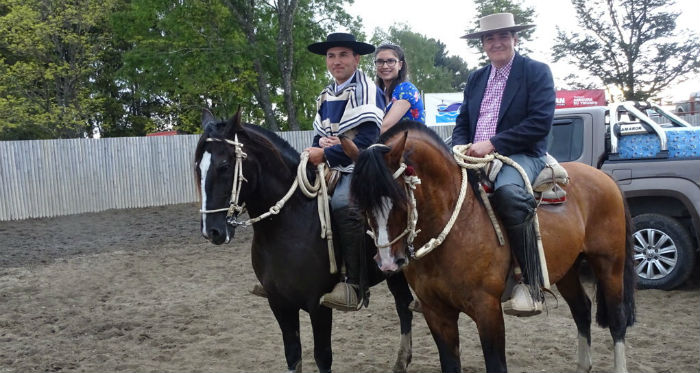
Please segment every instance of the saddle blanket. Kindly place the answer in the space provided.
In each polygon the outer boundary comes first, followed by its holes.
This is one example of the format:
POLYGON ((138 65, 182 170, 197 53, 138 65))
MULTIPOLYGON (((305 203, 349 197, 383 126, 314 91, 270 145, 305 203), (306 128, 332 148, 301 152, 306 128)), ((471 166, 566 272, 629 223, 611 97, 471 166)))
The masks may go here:
MULTIPOLYGON (((693 127, 691 128, 670 128, 665 130, 667 136, 668 152, 669 158, 696 158, 700 157, 700 127, 693 127)), ((640 134, 634 135, 622 136, 619 141, 618 156, 622 159, 655 158, 660 150, 660 142, 658 137, 654 134, 640 134)))

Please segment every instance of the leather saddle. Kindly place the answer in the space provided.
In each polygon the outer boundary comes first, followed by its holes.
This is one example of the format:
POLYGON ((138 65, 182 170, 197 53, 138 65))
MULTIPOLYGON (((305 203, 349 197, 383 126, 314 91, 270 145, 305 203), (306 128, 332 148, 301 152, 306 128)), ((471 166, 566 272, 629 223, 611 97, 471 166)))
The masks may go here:
MULTIPOLYGON (((566 171, 552 155, 546 153, 546 165, 536 178, 532 185, 535 197, 539 204, 560 204, 566 202, 566 192, 562 187, 568 184, 570 180, 566 171)), ((492 190, 493 183, 503 164, 500 160, 495 159, 483 170, 484 174, 482 179, 482 183, 486 192, 490 194, 492 190)))

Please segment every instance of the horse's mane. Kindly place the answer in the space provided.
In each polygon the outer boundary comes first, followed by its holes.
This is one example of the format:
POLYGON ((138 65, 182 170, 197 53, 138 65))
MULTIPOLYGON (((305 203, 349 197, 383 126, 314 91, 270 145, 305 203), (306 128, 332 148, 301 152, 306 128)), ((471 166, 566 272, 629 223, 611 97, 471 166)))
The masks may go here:
MULTIPOLYGON (((244 122, 243 127, 245 135, 251 142, 248 146, 269 150, 271 155, 275 155, 279 157, 284 164, 293 172, 299 164, 299 154, 290 144, 275 133, 260 126, 244 122)), ((231 136, 225 133, 228 127, 231 123, 228 120, 223 122, 211 123, 206 126, 202 135, 199 140, 195 153, 195 159, 196 165, 198 165, 204 152, 204 147, 208 138, 226 138, 232 140, 231 136)))
MULTIPOLYGON (((373 146, 361 152, 356 162, 351 186, 354 202, 361 211, 371 211, 382 207, 384 196, 393 201, 395 207, 406 209, 407 197, 404 190, 394 179, 384 160, 383 155, 388 152, 389 148, 381 146, 373 146)), ((430 142, 434 144, 449 154, 449 150, 443 140, 433 131, 420 122, 410 121, 401 121, 380 136, 379 142, 384 143, 395 136, 400 135, 405 131, 416 132, 426 135, 430 142)))
MULTIPOLYGON (((262 137, 271 143, 275 150, 277 151, 284 162, 292 171, 296 170, 299 163, 300 155, 289 143, 274 132, 257 125, 249 124, 244 124, 244 128, 248 131, 262 137)), ((262 146, 269 148, 269 146, 255 136, 251 136, 251 140, 262 146)))
POLYGON ((442 138, 435 132, 424 124, 420 122, 408 120, 404 120, 393 126, 380 136, 379 143, 385 143, 389 139, 405 131, 410 131, 419 132, 429 137, 433 142, 444 150, 449 154, 450 150, 442 138))

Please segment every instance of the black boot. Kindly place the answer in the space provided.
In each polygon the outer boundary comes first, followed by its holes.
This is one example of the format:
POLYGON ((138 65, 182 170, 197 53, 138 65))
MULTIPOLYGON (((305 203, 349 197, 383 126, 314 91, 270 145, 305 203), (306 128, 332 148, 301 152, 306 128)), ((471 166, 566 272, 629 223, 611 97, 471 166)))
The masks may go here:
POLYGON ((493 203, 500 216, 508 236, 511 250, 515 256, 523 272, 523 282, 516 284, 511 295, 511 299, 503 304, 504 313, 511 315, 524 316, 529 316, 541 313, 543 296, 542 285, 543 281, 534 222, 536 203, 535 198, 521 187, 516 185, 505 185, 495 191, 493 197, 493 203))
POLYGON ((333 241, 341 246, 340 247, 345 265, 347 278, 345 282, 339 282, 330 293, 325 294, 321 298, 321 304, 328 307, 344 311, 354 311, 359 310, 361 306, 359 294, 359 289, 361 270, 361 265, 363 261, 363 244, 365 237, 364 227, 362 217, 349 207, 345 207, 333 211, 333 216, 335 224, 334 234, 338 239, 333 241))

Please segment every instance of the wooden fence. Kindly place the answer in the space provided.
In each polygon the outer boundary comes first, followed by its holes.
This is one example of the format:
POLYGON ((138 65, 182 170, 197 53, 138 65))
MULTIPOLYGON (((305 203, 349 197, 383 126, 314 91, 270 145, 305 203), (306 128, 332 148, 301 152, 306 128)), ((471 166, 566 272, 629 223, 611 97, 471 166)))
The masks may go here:
MULTIPOLYGON (((179 135, 172 136, 20 141, 10 141, 0 142, 0 221, 49 217, 115 209, 144 207, 193 202, 199 200, 194 181, 193 156, 199 135, 179 135)), ((280 135, 299 151, 312 144, 312 131, 280 132, 280 135)), ((451 125, 434 128, 444 138, 451 135, 451 125)))
MULTIPOLYGON (((194 135, 90 139, 15 141, 0 142, 0 221, 48 217, 126 208, 133 208, 195 202, 198 198, 194 182, 193 155, 199 135, 194 135)), ((312 131, 280 132, 279 135, 300 151, 312 143, 312 131)), ((452 125, 431 127, 443 138, 451 137, 452 125)), ((693 125, 700 125, 700 114, 683 117, 693 125)))

